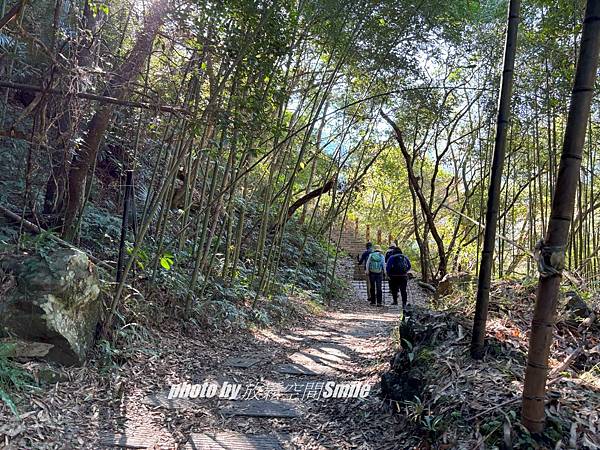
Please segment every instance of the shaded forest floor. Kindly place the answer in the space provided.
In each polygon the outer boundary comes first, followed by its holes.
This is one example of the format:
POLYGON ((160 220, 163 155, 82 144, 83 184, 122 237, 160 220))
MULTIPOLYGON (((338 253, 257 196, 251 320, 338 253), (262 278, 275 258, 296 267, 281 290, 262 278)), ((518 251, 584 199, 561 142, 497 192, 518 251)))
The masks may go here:
MULTIPOLYGON (((457 286, 454 292, 440 299, 431 298, 427 310, 418 310, 414 318, 418 343, 415 351, 417 362, 423 369, 427 384, 419 402, 400 408, 419 430, 440 448, 482 449, 488 448, 549 449, 557 448, 600 449, 600 331, 598 323, 578 317, 569 308, 563 295, 560 303, 549 364, 550 368, 546 404, 547 427, 543 435, 534 439, 520 425, 520 411, 530 327, 535 299, 535 285, 511 281, 500 281, 493 285, 487 329, 487 351, 482 361, 475 361, 469 355, 469 347, 475 294, 470 286, 457 286)), ((597 317, 597 311, 589 319, 597 317)))
POLYGON ((94 361, 84 368, 66 368, 55 371, 60 380, 20 398, 20 419, 10 416, 6 408, 0 410, 0 445, 9 448, 193 448, 215 448, 219 439, 238 439, 230 448, 277 448, 266 441, 253 447, 242 447, 241 442, 249 435, 275 436, 283 448, 324 449, 461 449, 498 448, 506 440, 516 448, 598 448, 600 397, 597 346, 598 332, 576 331, 580 324, 559 321, 551 365, 557 368, 578 345, 585 348, 570 364, 551 376, 548 430, 540 442, 533 441, 518 425, 527 335, 533 301, 530 289, 514 284, 498 284, 493 296, 504 300, 495 303, 490 320, 491 341, 484 361, 474 361, 468 357, 469 330, 468 307, 457 305, 464 292, 436 301, 426 295, 415 282, 410 282, 409 316, 417 336, 415 347, 410 350, 423 375, 424 389, 414 400, 395 405, 380 400, 378 382, 400 344, 398 329, 400 309, 392 306, 374 308, 357 295, 297 323, 293 329, 258 330, 224 334, 197 327, 184 329, 174 320, 139 334, 123 351, 105 349, 110 360, 94 361), (264 418, 230 414, 244 409, 242 401, 203 398, 166 400, 171 384, 184 383, 241 383, 241 397, 251 390, 259 401, 274 397, 284 412, 296 417, 264 418), (306 398, 306 392, 318 382, 361 382, 374 387, 365 399, 306 398), (315 372, 311 375, 279 373, 283 364, 315 372), (234 367, 250 360, 255 361, 248 368, 234 367))
MULTIPOLYGON (((354 297, 287 330, 260 330, 223 335, 200 329, 182 330, 177 323, 166 323, 130 345, 125 361, 114 355, 119 370, 99 369, 99 362, 82 368, 60 369, 61 381, 44 390, 30 393, 22 406, 21 420, 14 418, 0 428, 10 448, 109 448, 116 444, 142 448, 172 448, 185 445, 194 433, 232 432, 254 434, 281 433, 283 445, 292 448, 393 448, 402 431, 393 425, 397 419, 384 408, 374 389, 365 399, 305 399, 299 389, 305 389, 306 384, 333 381, 375 385, 391 354, 390 335, 397 324, 400 311, 397 306, 373 308, 365 300, 354 297), (275 387, 278 398, 295 410, 299 417, 280 418, 227 417, 225 409, 239 402, 219 399, 204 399, 167 401, 170 384, 184 383, 241 383, 243 396, 246 388, 258 387, 259 397, 275 387), (248 368, 231 367, 232 358, 253 358, 259 362, 248 368), (281 364, 312 371, 314 375, 278 373, 281 364)), ((418 301, 420 289, 412 285, 412 301, 418 301)))

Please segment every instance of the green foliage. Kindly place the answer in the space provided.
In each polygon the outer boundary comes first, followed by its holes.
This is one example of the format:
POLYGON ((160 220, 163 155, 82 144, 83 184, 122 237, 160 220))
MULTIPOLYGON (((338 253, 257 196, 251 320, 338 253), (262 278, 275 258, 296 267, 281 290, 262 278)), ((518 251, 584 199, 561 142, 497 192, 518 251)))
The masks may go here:
POLYGON ((25 60, 27 53, 27 46, 25 42, 0 32, 0 53, 8 60, 16 61, 25 60))
POLYGON ((100 255, 104 254, 108 251, 114 251, 118 248, 118 244, 121 227, 121 220, 117 215, 106 209, 91 204, 86 209, 80 224, 82 240, 86 247, 93 250, 100 255))
POLYGON ((415 349, 412 343, 408 340, 403 338, 402 341, 403 348, 405 348, 407 352, 408 358, 411 363, 415 360, 415 349))
POLYGON ((99 1, 95 1, 91 0, 88 3, 94 15, 98 15, 100 13, 107 15, 109 14, 110 9, 107 3, 99 1))
POLYGON ((422 401, 419 397, 415 396, 413 400, 406 401, 402 402, 404 413, 410 422, 416 425, 419 430, 424 433, 430 442, 434 442, 443 432, 448 427, 442 415, 433 415, 430 410, 422 401))
POLYGON ((31 253, 38 254, 42 259, 47 260, 50 253, 62 247, 58 244, 56 240, 52 239, 52 236, 57 236, 52 231, 44 231, 44 232, 37 234, 22 233, 20 244, 22 249, 31 253))
POLYGON ((332 279, 333 269, 333 263, 336 256, 336 250, 334 246, 315 237, 310 231, 291 223, 288 227, 282 243, 281 269, 279 273, 283 282, 291 283, 297 287, 318 293, 323 301, 329 301, 341 298, 347 293, 348 287, 342 280, 336 277, 332 279))
POLYGON ((18 416, 18 412, 17 407, 10 393, 20 391, 31 386, 33 379, 30 373, 21 368, 9 358, 15 348, 15 344, 0 343, 0 399, 8 406, 12 413, 18 416))
POLYGON ((233 329, 243 329, 248 327, 249 314, 248 310, 224 298, 220 299, 215 298, 199 302, 196 307, 197 316, 204 324, 209 326, 214 329, 229 331, 233 329))
POLYGON ((491 444, 496 442, 501 435, 502 431, 502 421, 493 419, 495 420, 488 420, 482 423, 480 427, 480 433, 486 438, 486 442, 491 444))
POLYGON ((103 373, 109 373, 118 367, 120 362, 119 359, 122 355, 122 351, 109 341, 105 339, 101 339, 97 344, 101 357, 100 358, 103 373))
POLYGON ((424 347, 420 348, 416 357, 418 361, 418 363, 426 366, 433 362, 435 356, 431 349, 427 347, 424 347))
POLYGON ((422 401, 419 397, 415 396, 413 401, 409 400, 404 402, 405 409, 407 418, 414 423, 419 423, 422 419, 426 411, 426 408, 422 401))
POLYGON ((341 301, 347 298, 350 294, 351 296, 352 288, 348 282, 348 281, 339 277, 335 277, 325 284, 321 290, 321 297, 326 304, 330 304, 334 302, 341 301))
MULTIPOLYGON (((135 264, 139 269, 144 270, 146 266, 150 260, 150 257, 147 251, 143 248, 138 248, 136 255, 135 264)), ((126 242, 125 252, 130 256, 134 253, 134 246, 126 242)), ((161 258, 161 266, 162 264, 162 256, 161 258)))
POLYGON ((101 339, 97 342, 96 347, 98 351, 100 365, 102 374, 110 374, 117 369, 129 359, 135 357, 137 352, 146 353, 152 355, 156 355, 156 351, 152 348, 147 348, 148 343, 152 343, 152 337, 145 325, 134 322, 127 322, 123 315, 118 315, 118 325, 115 330, 112 341, 101 339))
POLYGON ((167 252, 167 253, 163 254, 160 259, 160 265, 166 270, 170 270, 174 262, 174 258, 173 254, 167 252))
POLYGON ((427 415, 421 419, 421 423, 420 424, 422 428, 427 434, 429 439, 432 441, 436 440, 438 437, 444 430, 445 426, 444 421, 442 416, 437 416, 427 415))
MULTIPOLYGON (((513 420, 513 432, 515 436, 514 447, 517 450, 527 450, 533 448, 555 448, 559 441, 570 434, 569 429, 570 424, 564 423, 552 415, 548 416, 545 431, 540 435, 533 435, 515 419, 517 415, 514 411, 509 411, 513 420)), ((496 441, 501 440, 498 434, 496 441)), ((500 421, 494 421, 496 424, 500 421)))

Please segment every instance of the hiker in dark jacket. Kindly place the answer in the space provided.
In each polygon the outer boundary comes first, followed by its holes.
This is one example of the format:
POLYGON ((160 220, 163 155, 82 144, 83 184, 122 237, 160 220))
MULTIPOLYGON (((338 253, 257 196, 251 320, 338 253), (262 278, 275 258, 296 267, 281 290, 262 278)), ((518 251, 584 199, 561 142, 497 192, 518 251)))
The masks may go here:
POLYGON ((395 243, 391 243, 389 246, 387 252, 386 250, 385 258, 386 264, 387 262, 392 254, 393 254, 398 247, 397 246, 395 243))
POLYGON ((382 283, 386 270, 385 259, 380 246, 376 245, 373 252, 369 256, 367 260, 365 272, 369 278, 371 294, 370 303, 380 307, 383 306, 383 298, 382 283))
POLYGON ((391 255, 387 259, 386 270, 389 280, 389 286, 393 300, 393 305, 398 305, 398 291, 400 291, 402 299, 402 308, 405 309, 407 304, 407 294, 408 272, 411 267, 410 261, 407 256, 402 253, 401 249, 396 247, 391 255))
POLYGON ((359 258, 357 255, 358 263, 362 265, 365 267, 367 259, 369 255, 373 250, 371 242, 367 242, 366 245, 366 249, 360 256, 359 258))
MULTIPOLYGON (((373 251, 371 242, 366 242, 366 250, 358 257, 357 255, 358 262, 361 267, 366 270, 366 266, 367 260, 372 251, 373 251)), ((367 274, 365 278, 367 289, 367 300, 372 303, 374 303, 371 296, 370 281, 367 274)))

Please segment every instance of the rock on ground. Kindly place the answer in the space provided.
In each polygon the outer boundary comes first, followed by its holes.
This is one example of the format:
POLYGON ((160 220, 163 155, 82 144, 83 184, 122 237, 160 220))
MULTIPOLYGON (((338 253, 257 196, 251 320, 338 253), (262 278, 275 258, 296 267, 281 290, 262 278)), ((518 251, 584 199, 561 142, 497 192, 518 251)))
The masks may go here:
POLYGON ((97 271, 86 255, 80 251, 69 249, 62 249, 43 255, 6 255, 0 258, 0 267, 15 278, 15 286, 0 299, 0 326, 9 333, 34 342, 41 342, 53 345, 46 358, 67 365, 82 363, 92 342, 100 311, 99 286, 97 271))

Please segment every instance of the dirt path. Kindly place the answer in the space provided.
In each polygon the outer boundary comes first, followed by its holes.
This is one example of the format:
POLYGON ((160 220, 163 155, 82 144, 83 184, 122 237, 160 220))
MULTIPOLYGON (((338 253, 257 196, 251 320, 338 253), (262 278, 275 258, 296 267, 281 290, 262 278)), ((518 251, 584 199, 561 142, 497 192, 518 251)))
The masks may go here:
MULTIPOLYGON (((197 378, 196 382, 232 383, 242 385, 238 400, 220 400, 196 399, 191 402, 175 400, 170 406, 176 409, 200 404, 206 408, 202 422, 191 426, 187 448, 209 449, 236 448, 276 449, 281 448, 355 448, 374 449, 397 448, 398 442, 391 425, 394 419, 386 410, 377 396, 376 384, 383 369, 389 362, 391 337, 399 319, 400 310, 397 306, 371 307, 363 297, 364 283, 355 282, 356 297, 304 326, 293 329, 286 333, 264 333, 255 347, 229 353, 219 370, 197 378), (327 383, 346 384, 353 386, 367 386, 370 391, 365 398, 325 398, 327 383), (232 367, 232 363, 239 366, 250 365, 250 367, 232 367)), ((413 305, 420 298, 412 292, 419 289, 411 283, 409 293, 413 305)), ((168 403, 158 397, 155 404, 163 407, 168 403)))
MULTIPOLYGON (((53 390, 34 395, 31 411, 8 427, 18 431, 4 441, 7 448, 128 448, 253 449, 301 448, 306 449, 336 448, 385 449, 399 448, 394 423, 397 419, 388 412, 377 395, 380 373, 386 369, 392 352, 392 333, 398 323, 400 311, 397 306, 373 307, 364 299, 364 286, 355 281, 356 296, 299 327, 279 332, 259 331, 210 340, 200 335, 195 339, 182 339, 181 332, 167 324, 155 333, 160 336, 160 347, 138 348, 116 374, 99 378, 95 367, 65 370, 69 380, 55 385, 53 390), (218 394, 211 398, 168 398, 171 385, 183 383, 217 385, 218 394), (328 381, 331 390, 338 384, 349 385, 356 398, 324 398, 328 381), (239 389, 235 399, 217 397, 224 382, 239 389), (359 388, 370 390, 364 397, 360 397, 359 388)), ((409 285, 409 305, 422 302, 423 294, 412 281, 409 285)))

